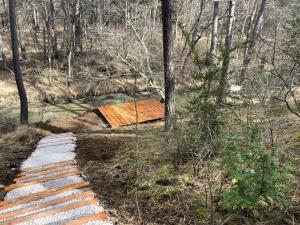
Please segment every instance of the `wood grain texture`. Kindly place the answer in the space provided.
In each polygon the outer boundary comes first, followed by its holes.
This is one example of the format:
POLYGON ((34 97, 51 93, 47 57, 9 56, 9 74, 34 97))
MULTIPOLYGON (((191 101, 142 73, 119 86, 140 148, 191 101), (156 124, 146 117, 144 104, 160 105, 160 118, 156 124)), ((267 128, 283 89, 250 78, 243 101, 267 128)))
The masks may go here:
POLYGON ((100 112, 111 126, 111 127, 115 128, 136 123, 138 116, 138 124, 143 122, 156 120, 164 118, 164 108, 163 104, 159 101, 155 99, 148 99, 146 100, 142 100, 136 101, 136 108, 135 106, 135 102, 131 102, 119 104, 114 105, 102 106, 98 108, 100 112))

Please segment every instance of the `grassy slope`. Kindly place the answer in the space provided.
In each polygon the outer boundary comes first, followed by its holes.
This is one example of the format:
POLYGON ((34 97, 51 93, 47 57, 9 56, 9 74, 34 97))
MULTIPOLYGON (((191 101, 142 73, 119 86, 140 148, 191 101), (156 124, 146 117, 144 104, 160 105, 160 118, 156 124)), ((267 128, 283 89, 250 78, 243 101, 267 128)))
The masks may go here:
MULTIPOLYGON (((136 146, 135 131, 134 127, 119 130, 103 131, 79 134, 78 158, 81 167, 91 184, 93 189, 99 194, 113 217, 118 218, 120 224, 209 224, 210 208, 206 207, 209 200, 206 191, 207 186, 206 167, 200 166, 199 175, 194 177, 192 165, 188 164, 182 165, 175 170, 169 153, 164 152, 164 142, 162 125, 158 123, 148 127, 144 125, 139 127, 138 147, 136 146)), ((275 116, 279 120, 276 124, 275 135, 277 135, 278 148, 277 153, 283 161, 294 166, 299 165, 300 122, 285 110, 276 110, 269 117, 275 116)), ((294 201, 294 206, 287 214, 276 209, 270 212, 265 212, 263 218, 248 218, 240 214, 230 214, 215 210, 215 217, 220 223, 227 219, 227 224, 243 224, 247 221, 250 225, 258 222, 269 221, 269 224, 289 224, 294 214, 295 224, 299 217, 299 205, 294 201)), ((210 176, 213 187, 219 187, 221 172, 218 163, 218 158, 211 163, 210 176)), ((218 208, 219 201, 217 197, 213 197, 214 206, 218 208)))

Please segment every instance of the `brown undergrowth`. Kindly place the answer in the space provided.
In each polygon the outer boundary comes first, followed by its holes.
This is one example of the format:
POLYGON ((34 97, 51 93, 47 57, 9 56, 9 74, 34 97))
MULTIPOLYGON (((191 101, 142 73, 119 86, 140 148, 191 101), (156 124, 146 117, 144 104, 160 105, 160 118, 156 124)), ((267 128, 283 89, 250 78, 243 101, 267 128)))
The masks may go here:
POLYGON ((25 126, 21 126, 17 127, 13 125, 7 124, 0 124, 0 185, 4 185, 0 188, 0 200, 3 200, 4 195, 3 186, 10 184, 11 184, 19 171, 19 168, 23 160, 27 159, 34 149, 37 142, 46 134, 39 129, 33 127, 25 126))
MULTIPOLYGON (((265 212, 261 212, 259 216, 255 217, 242 213, 230 213, 222 210, 221 201, 217 193, 220 187, 222 170, 219 165, 218 156, 210 161, 209 171, 203 162, 196 176, 191 163, 186 163, 174 168, 171 155, 165 151, 164 135, 162 123, 139 125, 138 134, 138 142, 136 142, 135 130, 134 126, 115 130, 105 129, 101 131, 86 133, 78 133, 77 159, 85 177, 91 184, 92 189, 98 194, 100 199, 109 211, 111 216, 120 224, 128 224, 132 225, 143 224, 164 224, 168 225, 187 224, 211 224, 210 216, 213 211, 216 224, 270 224, 274 225, 289 224, 296 224, 299 219, 299 200, 293 199, 293 205, 289 210, 285 211, 275 207, 265 212), (208 176, 211 183, 213 195, 211 200, 208 184, 208 176)), ((299 121, 284 110, 284 114, 276 115, 279 119, 274 129, 278 146, 276 153, 281 161, 294 167, 298 165, 299 153, 297 149, 299 145, 299 121)), ((294 190, 299 180, 296 173, 296 178, 293 184, 294 190)))

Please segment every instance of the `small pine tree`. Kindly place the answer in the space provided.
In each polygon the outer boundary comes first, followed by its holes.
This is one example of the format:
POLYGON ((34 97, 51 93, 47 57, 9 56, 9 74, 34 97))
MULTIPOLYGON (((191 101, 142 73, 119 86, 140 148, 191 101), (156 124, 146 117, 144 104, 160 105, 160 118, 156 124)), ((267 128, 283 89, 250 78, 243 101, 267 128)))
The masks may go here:
POLYGON ((226 151, 224 155, 221 159, 221 165, 226 171, 230 186, 223 191, 223 207, 230 211, 239 211, 244 210, 251 213, 256 214, 262 209, 266 208, 272 205, 276 205, 282 207, 288 207, 291 202, 291 188, 289 184, 293 176, 287 168, 279 164, 274 156, 264 148, 261 138, 261 132, 258 126, 255 124, 247 128, 246 131, 239 135, 232 135, 226 138, 226 151))

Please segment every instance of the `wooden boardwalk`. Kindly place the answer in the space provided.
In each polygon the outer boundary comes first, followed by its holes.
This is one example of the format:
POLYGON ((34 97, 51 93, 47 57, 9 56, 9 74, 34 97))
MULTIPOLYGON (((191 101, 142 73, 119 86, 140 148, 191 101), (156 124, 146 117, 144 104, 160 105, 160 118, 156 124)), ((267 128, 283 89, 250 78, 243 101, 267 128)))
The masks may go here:
POLYGON ((15 183, 5 188, 7 193, 4 201, 0 202, 0 224, 9 225, 21 224, 24 225, 59 225, 63 224, 68 225, 112 225, 109 218, 99 200, 93 192, 88 187, 88 183, 82 179, 76 164, 74 151, 76 138, 73 134, 69 133, 49 136, 41 140, 38 145, 36 150, 32 153, 31 157, 24 162, 21 167, 21 172, 15 180, 15 183))
POLYGON ((114 128, 132 124, 135 124, 137 120, 139 124, 143 122, 156 120, 164 118, 164 106, 158 100, 154 99, 148 99, 146 100, 141 100, 137 101, 135 106, 135 102, 131 102, 119 104, 104 106, 98 108, 101 113, 105 118, 110 125, 114 128))

